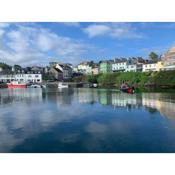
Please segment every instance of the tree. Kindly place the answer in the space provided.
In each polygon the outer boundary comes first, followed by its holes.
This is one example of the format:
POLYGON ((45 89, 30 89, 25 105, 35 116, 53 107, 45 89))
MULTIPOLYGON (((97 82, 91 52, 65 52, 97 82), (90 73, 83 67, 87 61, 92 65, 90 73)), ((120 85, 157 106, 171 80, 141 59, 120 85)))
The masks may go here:
POLYGON ((149 54, 149 58, 153 61, 158 61, 159 56, 154 52, 152 52, 149 54))
POLYGON ((16 71, 21 70, 23 68, 19 65, 14 65, 15 72, 16 71))
POLYGON ((5 70, 11 70, 11 66, 10 66, 5 63, 0 63, 0 67, 5 70))

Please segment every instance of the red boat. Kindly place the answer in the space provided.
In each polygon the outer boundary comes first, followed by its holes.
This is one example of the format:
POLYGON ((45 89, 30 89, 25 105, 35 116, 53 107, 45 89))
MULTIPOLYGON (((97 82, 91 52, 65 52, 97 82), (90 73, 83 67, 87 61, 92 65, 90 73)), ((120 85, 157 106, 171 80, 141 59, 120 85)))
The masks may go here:
POLYGON ((7 83, 7 87, 10 88, 27 88, 27 84, 26 83, 22 83, 17 81, 14 81, 10 83, 7 83))
POLYGON ((132 87, 129 87, 128 84, 122 84, 120 89, 121 91, 129 94, 133 94, 134 93, 134 89, 136 88, 132 87))

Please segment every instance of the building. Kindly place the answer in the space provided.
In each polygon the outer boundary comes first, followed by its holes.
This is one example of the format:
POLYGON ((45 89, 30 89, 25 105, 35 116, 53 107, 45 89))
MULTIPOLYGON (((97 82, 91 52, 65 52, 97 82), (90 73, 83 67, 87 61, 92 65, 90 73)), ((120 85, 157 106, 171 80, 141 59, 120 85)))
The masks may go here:
POLYGON ((78 73, 79 71, 78 72, 78 67, 73 67, 73 73, 78 73))
POLYGON ((164 69, 164 63, 162 61, 158 61, 156 65, 156 71, 160 71, 164 69))
POLYGON ((92 68, 94 63, 93 62, 93 61, 89 62, 83 62, 77 65, 79 66, 77 66, 78 72, 79 72, 83 74, 92 74, 92 68))
POLYGON ((66 64, 55 62, 54 63, 50 63, 50 65, 52 65, 47 71, 48 76, 50 80, 55 80, 60 81, 67 80, 71 78, 72 78, 73 70, 71 66, 71 64, 66 64))
POLYGON ((62 79, 64 80, 72 78, 73 71, 71 66, 69 65, 71 64, 56 64, 55 68, 62 72, 62 79))
POLYGON ((126 67, 125 72, 141 72, 143 68, 143 65, 145 61, 143 58, 139 57, 131 57, 133 58, 129 58, 127 61, 127 63, 126 67))
POLYGON ((165 53, 161 58, 162 61, 164 65, 163 70, 175 70, 175 47, 173 47, 165 53))
POLYGON ((95 67, 93 67, 92 70, 92 74, 94 75, 98 75, 99 73, 99 67, 97 66, 95 67))
POLYGON ((31 71, 37 72, 44 73, 44 68, 42 67, 36 66, 32 66, 31 69, 31 71))
POLYGON ((137 72, 137 65, 135 64, 127 64, 125 71, 126 72, 137 72))
POLYGON ((47 72, 49 80, 55 80, 62 81, 63 79, 63 72, 60 70, 54 67, 52 67, 48 70, 48 74, 47 72))
POLYGON ((111 73, 112 71, 112 65, 113 61, 109 60, 110 61, 102 61, 100 62, 99 71, 101 73, 111 73))
POLYGON ((0 82, 7 82, 16 81, 30 83, 41 83, 42 81, 42 74, 35 72, 37 73, 24 73, 20 72, 22 73, 8 74, 0 74, 0 82))
POLYGON ((127 59, 123 58, 121 59, 114 59, 114 62, 112 64, 112 71, 115 72, 124 72, 126 68, 127 64, 127 59))
POLYGON ((142 71, 145 72, 152 72, 157 71, 158 65, 157 67, 157 62, 154 62, 150 60, 146 60, 145 64, 143 64, 143 68, 142 71))
POLYGON ((98 63, 94 63, 92 67, 92 74, 95 75, 99 74, 99 64, 98 63))

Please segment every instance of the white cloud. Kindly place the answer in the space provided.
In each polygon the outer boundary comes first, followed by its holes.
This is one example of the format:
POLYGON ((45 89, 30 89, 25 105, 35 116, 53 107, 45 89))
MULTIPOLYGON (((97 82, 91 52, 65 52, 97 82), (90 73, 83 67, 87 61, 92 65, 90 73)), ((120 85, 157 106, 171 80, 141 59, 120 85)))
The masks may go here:
POLYGON ((9 27, 11 25, 8 23, 0 23, 0 40, 1 38, 4 34, 5 32, 5 28, 9 27))
POLYGON ((0 23, 0 28, 6 28, 10 26, 10 23, 0 23))
POLYGON ((109 36, 109 37, 121 39, 123 38, 127 39, 126 38, 130 39, 133 38, 137 38, 137 39, 145 37, 142 35, 144 34, 139 33, 136 28, 131 25, 132 24, 126 23, 101 23, 99 24, 93 24, 88 26, 87 28, 83 29, 85 33, 87 33, 89 37, 105 36, 109 36))
MULTIPOLYGON (((46 64, 49 62, 48 58, 54 55, 54 57, 60 61, 76 63, 80 60, 80 58, 84 53, 88 52, 92 47, 84 43, 85 42, 75 40, 68 37, 64 37, 57 34, 46 28, 36 27, 37 26, 32 26, 25 24, 25 25, 16 22, 15 27, 9 29, 11 30, 0 30, 1 41, 0 46, 0 56, 1 60, 11 64, 19 64, 23 65, 36 64, 46 64)), ((6 26, 1 24, 0 26, 6 26)))
POLYGON ((1 29, 0 30, 0 38, 4 33, 5 31, 1 29))
POLYGON ((106 25, 100 25, 95 24, 91 25, 84 29, 84 31, 90 36, 88 37, 93 37, 107 34, 111 31, 110 27, 106 25))

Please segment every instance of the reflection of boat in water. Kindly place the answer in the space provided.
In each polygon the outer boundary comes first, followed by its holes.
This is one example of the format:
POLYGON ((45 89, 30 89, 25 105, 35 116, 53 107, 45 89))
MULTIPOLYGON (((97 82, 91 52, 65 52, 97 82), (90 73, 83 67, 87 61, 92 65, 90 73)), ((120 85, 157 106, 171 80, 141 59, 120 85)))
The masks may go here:
POLYGON ((13 81, 9 83, 7 83, 7 87, 10 88, 27 88, 27 84, 23 82, 13 81))
POLYGON ((120 90, 125 93, 133 94, 134 92, 134 87, 132 87, 128 86, 125 82, 123 85, 122 83, 120 90))
POLYGON ((58 88, 68 88, 68 84, 61 82, 58 83, 58 88))
POLYGON ((33 84, 27 87, 34 88, 46 88, 46 85, 33 84))

